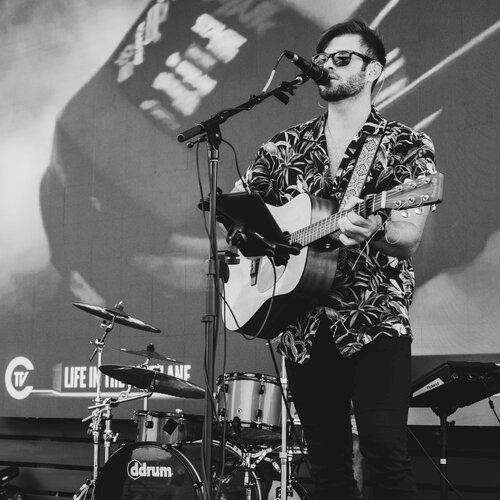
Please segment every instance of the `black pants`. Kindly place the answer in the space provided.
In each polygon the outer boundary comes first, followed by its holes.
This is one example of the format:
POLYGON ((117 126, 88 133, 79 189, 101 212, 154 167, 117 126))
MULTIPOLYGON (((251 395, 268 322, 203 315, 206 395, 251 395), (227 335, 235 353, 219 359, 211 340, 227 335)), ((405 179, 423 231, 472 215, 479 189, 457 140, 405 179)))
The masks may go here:
POLYGON ((316 500, 349 500, 359 498, 352 468, 352 436, 350 416, 350 403, 352 399, 357 423, 361 450, 368 471, 374 500, 415 500, 416 488, 407 451, 407 421, 411 379, 411 341, 407 338, 379 337, 357 353, 347 358, 341 357, 330 335, 325 328, 320 328, 312 346, 311 358, 308 363, 300 365, 288 360, 286 364, 291 394, 305 433, 315 486, 316 500))

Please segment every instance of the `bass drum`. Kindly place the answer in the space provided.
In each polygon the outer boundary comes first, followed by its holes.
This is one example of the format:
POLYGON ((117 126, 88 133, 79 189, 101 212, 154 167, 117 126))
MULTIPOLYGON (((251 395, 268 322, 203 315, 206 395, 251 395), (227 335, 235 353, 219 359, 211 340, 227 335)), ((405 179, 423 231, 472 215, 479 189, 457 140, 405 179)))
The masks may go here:
MULTIPOLYGON (((169 445, 154 443, 135 443, 123 446, 112 455, 103 467, 96 480, 93 500, 203 500, 201 457, 202 448, 200 440, 197 442, 169 445)), ((239 450, 228 443, 224 451, 225 458, 223 476, 220 476, 222 451, 219 442, 213 442, 213 451, 214 485, 221 483, 217 500, 247 500, 244 482, 244 472, 239 467, 241 463, 241 454, 239 450)), ((249 474, 251 500, 264 500, 260 482, 253 471, 249 474)))

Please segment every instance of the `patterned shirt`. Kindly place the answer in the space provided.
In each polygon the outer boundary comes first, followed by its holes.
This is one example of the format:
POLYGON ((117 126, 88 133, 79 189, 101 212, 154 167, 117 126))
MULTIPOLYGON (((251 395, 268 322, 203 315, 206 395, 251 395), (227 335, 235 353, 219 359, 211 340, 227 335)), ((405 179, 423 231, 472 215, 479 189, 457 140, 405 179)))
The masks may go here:
MULTIPOLYGON (((361 195, 376 193, 391 189, 406 180, 435 172, 433 143, 428 136, 397 122, 384 120, 373 107, 367 121, 348 146, 334 179, 331 174, 324 129, 326 114, 278 133, 260 148, 253 163, 246 172, 245 179, 251 189, 259 193, 266 203, 277 206, 283 205, 299 194, 304 193, 331 200, 338 205, 347 187, 366 135, 385 133, 361 195)), ((412 299, 415 282, 411 260, 400 260, 377 251, 372 245, 364 243, 353 247, 340 247, 337 268, 332 287, 326 296, 313 302, 306 312, 301 312, 281 334, 280 350, 290 359, 302 364, 309 359, 312 342, 320 324, 326 324, 342 356, 352 355, 380 335, 411 337, 408 309, 412 299)))

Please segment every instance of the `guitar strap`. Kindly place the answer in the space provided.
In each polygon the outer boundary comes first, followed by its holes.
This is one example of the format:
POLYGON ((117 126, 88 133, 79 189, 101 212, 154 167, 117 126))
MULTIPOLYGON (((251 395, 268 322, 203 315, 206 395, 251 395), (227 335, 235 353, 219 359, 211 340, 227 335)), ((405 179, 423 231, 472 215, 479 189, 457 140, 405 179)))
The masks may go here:
POLYGON ((382 124, 383 130, 381 134, 375 134, 367 136, 364 142, 358 157, 348 185, 346 189, 341 203, 339 209, 339 211, 343 210, 349 198, 353 196, 359 197, 364 186, 369 172, 374 162, 378 150, 382 141, 387 124, 385 119, 382 124))

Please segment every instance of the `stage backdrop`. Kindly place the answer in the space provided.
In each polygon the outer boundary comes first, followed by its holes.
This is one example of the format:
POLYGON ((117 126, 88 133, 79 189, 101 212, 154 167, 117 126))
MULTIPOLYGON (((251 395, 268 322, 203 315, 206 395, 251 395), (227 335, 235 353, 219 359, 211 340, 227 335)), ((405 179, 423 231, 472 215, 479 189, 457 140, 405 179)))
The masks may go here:
MULTIPOLYGON (((157 334, 117 325, 106 339, 102 363, 138 366, 144 359, 119 349, 143 350, 152 343, 157 352, 180 363, 160 362, 161 370, 203 386, 205 279, 208 244, 198 203, 200 198, 195 151, 176 141, 176 134, 219 111, 239 104, 261 91, 284 48, 309 57, 322 30, 333 24, 357 15, 381 31, 390 55, 385 81, 376 96, 376 106, 387 116, 427 132, 435 142, 438 168, 445 176, 444 200, 429 220, 415 263, 418 285, 412 312, 415 360, 425 359, 427 368, 448 359, 500 361, 498 150, 498 53, 500 5, 497 0, 466 2, 444 0, 398 1, 159 0, 150 2, 134 0, 7 0, 0 4, 2 55, 2 95, 0 169, 0 319, 3 353, 0 364, 4 379, 0 390, 1 416, 85 417, 94 396, 97 365, 90 341, 103 335, 99 319, 72 306, 73 302, 112 307, 121 301, 127 313, 162 330, 157 334)), ((322 113, 314 83, 307 82, 286 105, 272 98, 248 112, 240 113, 221 126, 222 137, 234 146, 242 169, 250 163, 257 148, 278 130, 322 113)), ((226 372, 275 373, 264 341, 248 341, 236 333, 219 335, 216 375, 226 372)), ((149 409, 168 411, 179 408, 191 413, 203 413, 201 401, 155 395, 149 402, 149 409)), ((495 426, 496 420, 484 401, 456 413, 458 423, 495 426)), ((237 177, 232 149, 222 144, 218 187, 229 191, 237 177)), ((299 73, 288 60, 281 60, 272 86, 299 73)), ((202 143, 199 156, 202 187, 207 190, 206 148, 202 143)), ((128 417, 143 404, 140 400, 115 409, 115 416, 128 417)), ((106 378, 103 389, 106 395, 118 395, 125 387, 106 378)), ((412 414, 413 422, 434 422, 427 411, 412 414)), ((328 375, 320 383, 327 397, 328 375)))

